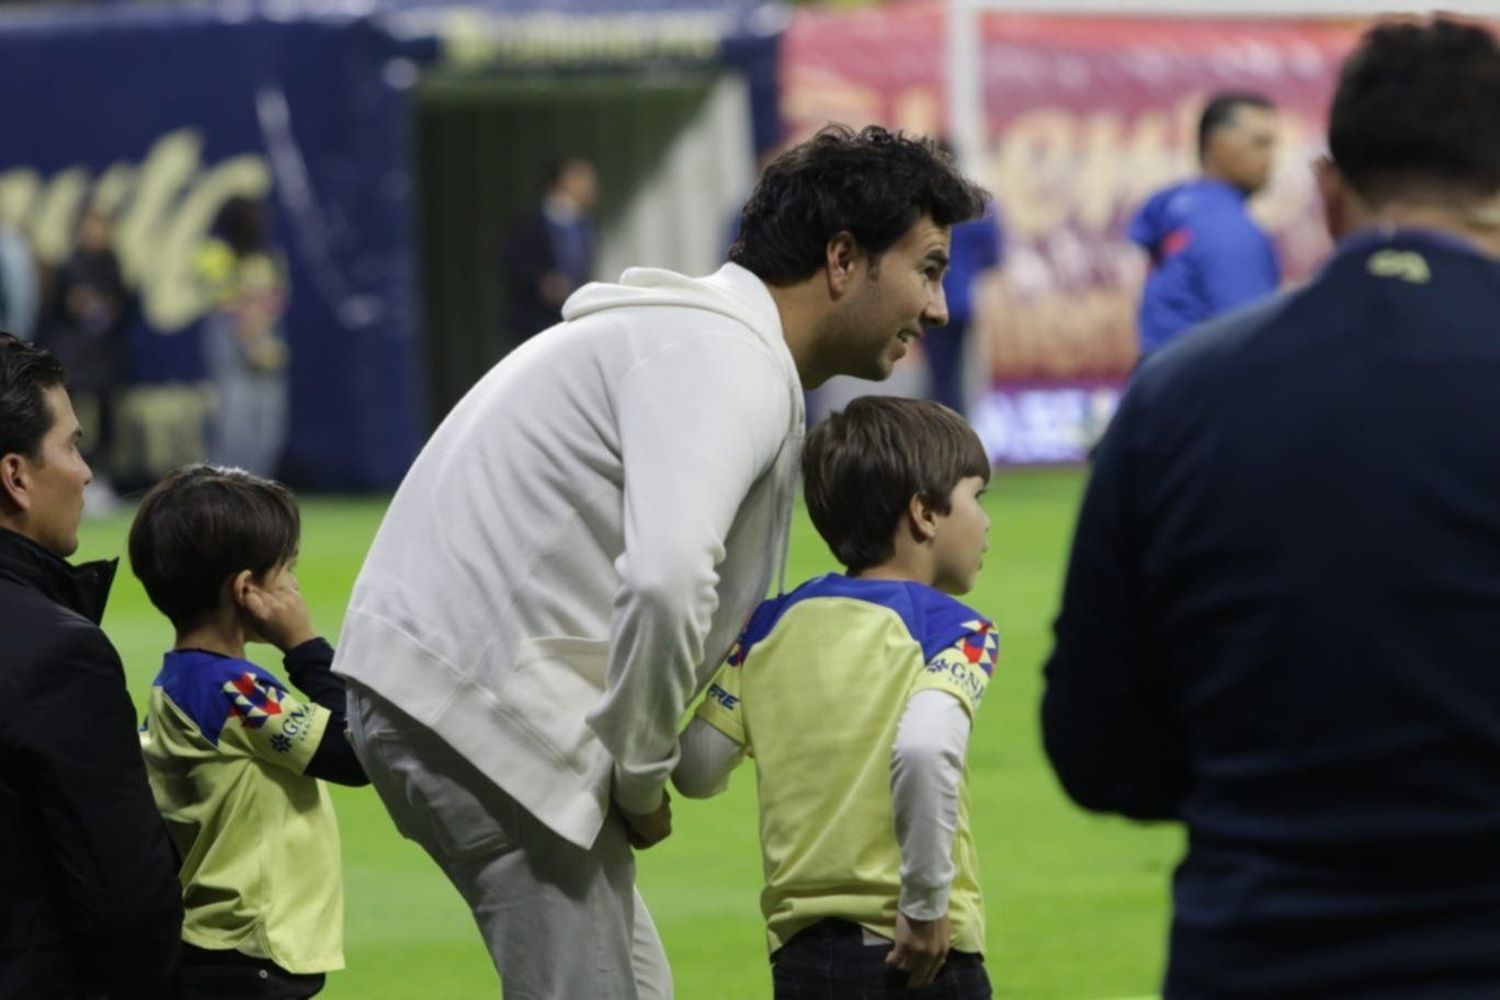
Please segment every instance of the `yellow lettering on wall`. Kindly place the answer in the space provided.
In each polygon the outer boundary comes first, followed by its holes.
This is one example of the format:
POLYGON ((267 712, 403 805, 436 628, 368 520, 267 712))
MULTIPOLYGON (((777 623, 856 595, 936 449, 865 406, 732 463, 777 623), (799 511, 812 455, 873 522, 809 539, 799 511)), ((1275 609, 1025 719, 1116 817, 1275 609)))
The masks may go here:
POLYGON ((30 239, 39 260, 56 266, 71 252, 79 213, 88 205, 116 218, 116 248, 126 283, 139 290, 147 323, 160 332, 176 332, 200 317, 209 307, 194 278, 195 249, 207 237, 222 206, 233 196, 262 197, 271 189, 271 174, 264 156, 240 155, 205 168, 201 163, 201 135, 185 127, 162 136, 151 146, 142 165, 116 162, 91 182, 87 168, 74 166, 45 179, 28 167, 0 173, 0 217, 14 221, 30 239))
POLYGON ((71 248, 77 219, 89 186, 89 174, 84 168, 75 167, 54 176, 39 194, 27 226, 34 252, 39 259, 53 265, 64 259, 71 248))
POLYGON ((0 219, 13 225, 24 228, 29 209, 40 186, 40 176, 36 171, 22 168, 10 170, 0 175, 0 219))
POLYGON ((271 179, 263 158, 245 155, 226 160, 204 174, 165 223, 157 261, 143 285, 145 313, 149 323, 160 329, 178 329, 203 314, 207 304, 194 272, 194 254, 224 204, 234 196, 260 197, 268 191, 271 179))
POLYGON ((181 189, 198 169, 201 141, 195 130, 181 129, 163 136, 153 146, 147 156, 134 192, 117 224, 117 247, 125 280, 144 287, 148 272, 154 264, 166 221, 164 217, 181 189))
POLYGON ((94 186, 92 207, 104 214, 113 217, 118 213, 125 198, 133 187, 138 175, 138 169, 130 164, 121 162, 111 165, 99 178, 94 186))

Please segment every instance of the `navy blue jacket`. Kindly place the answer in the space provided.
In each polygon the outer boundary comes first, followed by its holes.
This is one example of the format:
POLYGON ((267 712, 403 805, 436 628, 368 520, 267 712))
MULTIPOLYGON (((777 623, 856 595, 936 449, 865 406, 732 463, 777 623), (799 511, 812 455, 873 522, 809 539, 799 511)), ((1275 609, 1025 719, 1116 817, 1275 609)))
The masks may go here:
POLYGON ((1151 354, 1188 329, 1277 291, 1281 271, 1273 243, 1247 213, 1244 193, 1222 181, 1204 178, 1166 188, 1152 197, 1133 218, 1128 229, 1129 239, 1146 249, 1152 259, 1138 311, 1141 356, 1151 354))
POLYGON ((159 1000, 169 995, 183 915, 175 855, 149 788, 131 703, 118 655, 98 626, 115 570, 113 562, 73 567, 21 535, 0 529, 0 815, 0 999, 73 1000, 84 998, 159 1000))
POLYGON ((1140 369, 1101 447, 1082 508, 1047 677, 1043 722, 1046 749, 1067 792, 1086 808, 1185 823, 1190 847, 1174 881, 1174 916, 1166 990, 1167 997, 1500 998, 1500 265, 1436 233, 1405 232, 1348 241, 1310 286, 1192 332, 1140 369))

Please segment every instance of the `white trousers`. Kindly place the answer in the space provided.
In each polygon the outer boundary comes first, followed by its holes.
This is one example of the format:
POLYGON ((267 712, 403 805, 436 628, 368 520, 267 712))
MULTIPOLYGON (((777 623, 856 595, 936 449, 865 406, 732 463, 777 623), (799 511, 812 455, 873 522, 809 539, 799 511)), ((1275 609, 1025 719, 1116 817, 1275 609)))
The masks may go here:
POLYGON ((399 831, 425 849, 468 903, 499 973, 505 1000, 672 1000, 672 984, 667 958, 652 920, 634 886, 635 863, 622 820, 611 816, 591 849, 581 849, 552 832, 439 737, 377 695, 351 682, 348 686, 348 716, 352 746, 399 831))

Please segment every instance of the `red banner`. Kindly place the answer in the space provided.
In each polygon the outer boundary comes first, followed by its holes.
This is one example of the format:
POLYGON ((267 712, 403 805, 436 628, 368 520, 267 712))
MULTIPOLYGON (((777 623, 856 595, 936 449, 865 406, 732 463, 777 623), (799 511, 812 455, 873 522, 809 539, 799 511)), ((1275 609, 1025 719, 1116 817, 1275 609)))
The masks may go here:
MULTIPOLYGON (((1146 265, 1145 255, 1123 236, 1130 214, 1157 188, 1196 173, 1196 122, 1207 96, 1219 90, 1253 90, 1270 97, 1280 108, 1281 143, 1273 182, 1253 203, 1253 212, 1275 237, 1287 281, 1304 280, 1329 250, 1310 165, 1323 150, 1326 112, 1342 59, 1357 40, 1358 25, 1342 22, 1019 16, 995 13, 982 16, 983 146, 976 177, 996 196, 1006 240, 1005 267, 976 290, 976 321, 998 397, 979 404, 972 413, 999 461, 1055 461, 1081 456, 1136 356, 1136 307, 1146 265), (1048 415, 1046 428, 1035 427, 1018 413, 1028 409, 1048 415), (1067 392, 1048 403, 1047 386, 1067 392), (1071 424, 1065 417, 1076 401, 1079 410, 1071 424)), ((877 123, 932 135, 946 132, 946 3, 912 3, 855 12, 798 11, 784 44, 783 110, 799 136, 830 122, 877 123)))

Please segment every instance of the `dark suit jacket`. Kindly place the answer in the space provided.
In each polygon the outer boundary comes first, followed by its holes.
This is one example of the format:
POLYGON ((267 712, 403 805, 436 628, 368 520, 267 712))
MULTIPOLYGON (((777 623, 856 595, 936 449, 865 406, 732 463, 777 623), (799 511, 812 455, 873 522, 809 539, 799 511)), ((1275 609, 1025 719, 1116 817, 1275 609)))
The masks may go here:
POLYGON ((592 279, 596 237, 592 222, 586 218, 578 219, 573 235, 579 242, 573 261, 560 259, 556 242, 558 235, 542 209, 538 208, 523 215, 505 239, 503 266, 507 292, 509 297, 511 334, 518 343, 561 321, 561 308, 547 301, 540 293, 540 284, 546 274, 556 271, 566 274, 576 287, 592 279))
POLYGON ((1078 524, 1042 711, 1047 750, 1067 791, 1087 808, 1186 823, 1190 848, 1174 882, 1174 918, 1166 992, 1169 997, 1500 997, 1500 266, 1455 240, 1427 232, 1350 240, 1310 286, 1199 329, 1151 358, 1138 373, 1100 450, 1078 524))
POLYGON ((183 916, 175 857, 148 785, 132 707, 119 658, 98 626, 116 565, 98 562, 75 568, 20 535, 0 529, 0 824, 0 998, 23 1000, 108 997, 158 1000, 169 995, 183 916))

